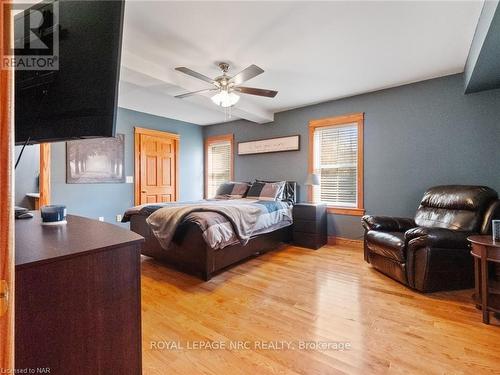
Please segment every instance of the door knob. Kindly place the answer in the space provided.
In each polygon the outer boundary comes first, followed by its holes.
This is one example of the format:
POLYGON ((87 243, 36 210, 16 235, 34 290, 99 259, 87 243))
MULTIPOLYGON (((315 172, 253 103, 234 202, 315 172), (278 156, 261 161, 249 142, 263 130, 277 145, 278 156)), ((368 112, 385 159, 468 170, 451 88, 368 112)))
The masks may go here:
POLYGON ((9 298, 9 290, 7 282, 4 280, 0 280, 0 316, 3 316, 6 312, 8 308, 9 298))
POLYGON ((142 190, 141 193, 147 193, 147 191, 146 190, 142 190))

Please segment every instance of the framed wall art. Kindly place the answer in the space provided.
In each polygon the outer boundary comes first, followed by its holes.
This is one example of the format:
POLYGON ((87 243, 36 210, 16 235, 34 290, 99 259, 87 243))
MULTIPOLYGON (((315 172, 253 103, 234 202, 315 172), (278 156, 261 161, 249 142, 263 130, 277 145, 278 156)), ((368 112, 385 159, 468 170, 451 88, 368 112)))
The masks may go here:
POLYGON ((66 183, 71 184, 111 183, 121 183, 125 182, 124 167, 124 134, 117 134, 116 137, 91 139, 66 142, 66 183))
POLYGON ((289 136, 273 138, 258 140, 243 142, 238 142, 238 155, 246 155, 266 153, 280 152, 291 151, 298 151, 300 148, 300 135, 293 135, 289 136))

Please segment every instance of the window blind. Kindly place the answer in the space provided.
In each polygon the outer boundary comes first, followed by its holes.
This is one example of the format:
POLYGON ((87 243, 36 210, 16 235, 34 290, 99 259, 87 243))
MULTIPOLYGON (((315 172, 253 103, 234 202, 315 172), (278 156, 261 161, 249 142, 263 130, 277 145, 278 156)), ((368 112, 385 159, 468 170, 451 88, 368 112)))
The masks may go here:
POLYGON ((231 141, 221 141, 219 142, 212 143, 207 146, 207 187, 207 198, 213 198, 216 194, 217 189, 221 184, 230 180, 231 178, 231 141))
POLYGON ((313 197, 314 201, 321 201, 336 206, 357 207, 357 187, 358 130, 357 123, 339 126, 323 127, 316 128, 314 132, 314 170, 320 177, 320 186, 313 188, 313 197))

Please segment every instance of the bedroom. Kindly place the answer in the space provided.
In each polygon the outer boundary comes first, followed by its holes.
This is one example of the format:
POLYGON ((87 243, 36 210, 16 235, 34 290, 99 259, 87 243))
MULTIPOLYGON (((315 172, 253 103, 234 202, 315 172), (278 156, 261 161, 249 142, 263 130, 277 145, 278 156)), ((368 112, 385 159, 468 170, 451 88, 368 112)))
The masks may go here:
MULTIPOLYGON (((494 371, 500 358, 493 344, 499 340, 497 294, 476 290, 489 282, 498 283, 500 268, 490 263, 486 280, 474 247, 496 249, 468 241, 473 234, 491 239, 494 219, 499 220, 500 100, 499 64, 500 8, 497 1, 417 2, 156 2, 130 1, 125 4, 116 115, 113 141, 72 140, 28 145, 16 137, 15 152, 7 163, 18 163, 11 186, 15 205, 29 209, 33 219, 1 218, 16 228, 15 243, 6 254, 15 255, 17 285, 11 291, 33 297, 35 284, 22 285, 21 245, 33 257, 35 245, 51 229, 50 245, 68 251, 72 217, 88 218, 88 233, 80 222, 77 244, 117 251, 109 233, 128 238, 140 265, 102 258, 107 268, 90 268, 88 285, 107 279, 106 288, 129 285, 135 296, 126 300, 134 307, 142 296, 142 314, 130 315, 117 308, 116 321, 88 336, 108 357, 77 358, 84 366, 56 367, 74 351, 57 333, 75 327, 48 317, 52 332, 36 330, 61 352, 41 362, 17 352, 30 352, 22 343, 15 351, 21 367, 52 367, 56 373, 140 373, 149 374, 180 373, 425 373, 494 371), (64 205, 68 215, 67 224, 40 227, 40 206, 64 205), (103 338, 127 345, 128 368, 121 357, 112 355, 103 338), (152 220, 157 212, 172 215, 155 222, 169 240, 163 244, 152 220), (160 206, 164 201, 196 202, 187 207, 160 206), (134 334, 132 338, 116 326, 127 319, 134 334), (132 266, 127 280, 120 279, 114 269, 132 266), (122 222, 131 208, 150 203, 131 212, 132 223, 122 222), (223 198, 243 198, 198 202, 218 194, 223 198), (256 215, 260 217, 261 232, 255 231, 256 215), (221 98, 237 101, 223 108, 221 98), (175 97, 200 90, 207 91, 180 98, 175 97), (119 330, 114 337, 105 328, 119 330)), ((88 308, 89 317, 109 312, 112 305, 88 308)), ((35 325, 19 321, 19 339, 35 325)), ((97 294, 104 304, 124 302, 119 298, 97 294)), ((65 266, 58 281, 77 273, 65 266)), ((82 316, 64 309, 57 316, 82 316)), ((50 277, 36 288, 49 288, 50 277)))

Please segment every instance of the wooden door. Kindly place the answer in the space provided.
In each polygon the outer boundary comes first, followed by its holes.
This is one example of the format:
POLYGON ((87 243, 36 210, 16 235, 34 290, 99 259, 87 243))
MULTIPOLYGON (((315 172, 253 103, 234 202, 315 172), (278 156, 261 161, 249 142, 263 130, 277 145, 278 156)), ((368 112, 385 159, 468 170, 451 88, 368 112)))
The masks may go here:
MULTIPOLYGON (((12 86, 12 72, 0 66, 0 373, 11 373, 14 366, 14 307, 13 303, 14 287, 14 257, 13 234, 13 210, 12 173, 13 169, 12 160, 13 145, 12 100, 11 90, 12 86)), ((2 45, 6 47, 11 35, 11 27, 9 17, 3 14, 9 14, 8 5, 2 0, 0 4, 4 13, 0 12, 0 37, 4 38, 2 45)), ((0 57, 4 62, 4 48, 1 48, 0 57)))
POLYGON ((135 204, 157 203, 177 201, 178 197, 178 173, 179 151, 179 136, 175 134, 135 127, 135 132, 135 204))

